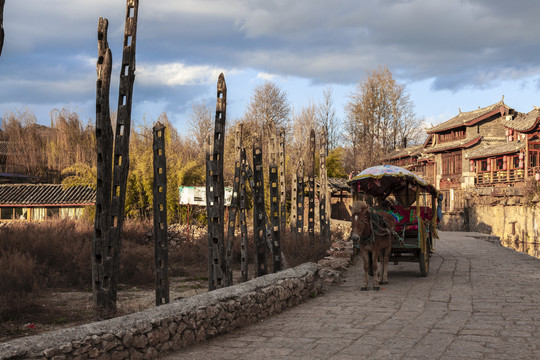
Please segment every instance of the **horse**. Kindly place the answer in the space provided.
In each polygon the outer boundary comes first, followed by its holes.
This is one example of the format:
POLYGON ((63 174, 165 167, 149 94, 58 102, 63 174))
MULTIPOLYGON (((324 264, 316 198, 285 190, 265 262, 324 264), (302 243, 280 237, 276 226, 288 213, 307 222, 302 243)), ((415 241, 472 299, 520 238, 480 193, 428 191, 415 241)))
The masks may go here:
POLYGON ((352 206, 351 237, 355 248, 359 249, 363 259, 364 275, 363 285, 359 290, 364 291, 368 290, 369 275, 371 269, 373 276, 373 290, 379 290, 379 283, 383 285, 388 284, 388 264, 396 222, 393 216, 386 212, 371 210, 365 202, 359 201, 355 201, 352 206), (377 272, 379 255, 381 255, 381 270, 380 274, 377 272), (370 269, 370 262, 372 268, 370 269))

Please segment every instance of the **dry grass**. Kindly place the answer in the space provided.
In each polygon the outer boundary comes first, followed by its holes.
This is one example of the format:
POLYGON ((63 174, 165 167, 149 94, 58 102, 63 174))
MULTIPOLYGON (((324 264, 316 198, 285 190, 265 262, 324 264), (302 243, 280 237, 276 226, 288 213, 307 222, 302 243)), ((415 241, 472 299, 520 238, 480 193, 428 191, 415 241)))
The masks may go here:
MULTIPOLYGON (((30 313, 34 317, 48 310, 38 306, 38 299, 43 292, 53 290, 76 290, 91 291, 91 246, 94 226, 81 222, 58 220, 43 222, 16 222, 0 228, 0 281, 2 288, 0 295, 0 321, 27 319, 30 313)), ((151 237, 152 225, 151 221, 141 222, 128 221, 124 224, 119 281, 119 288, 133 287, 150 288, 154 286, 154 251, 151 237)), ((183 242, 177 247, 169 249, 169 276, 196 277, 202 279, 207 277, 207 265, 208 247, 207 238, 204 234, 194 241, 183 242)), ((293 238, 288 231, 281 244, 288 266, 292 267, 308 261, 317 261, 325 256, 332 241, 323 241, 317 236, 311 241, 305 233, 302 239, 293 238)), ((234 244, 234 268, 240 268, 240 242, 238 236, 234 244)), ((252 235, 248 245, 250 269, 253 262, 253 252, 252 235)), ((271 270, 271 256, 267 256, 271 270)), ((332 236, 339 237, 340 233, 332 236)))

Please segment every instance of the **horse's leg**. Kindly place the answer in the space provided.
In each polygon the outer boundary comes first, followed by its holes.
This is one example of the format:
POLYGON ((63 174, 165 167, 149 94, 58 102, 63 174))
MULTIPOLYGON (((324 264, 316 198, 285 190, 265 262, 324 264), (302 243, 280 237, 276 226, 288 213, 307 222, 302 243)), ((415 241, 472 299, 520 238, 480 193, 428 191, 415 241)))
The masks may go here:
POLYGON ((373 255, 372 251, 370 251, 368 252, 369 266, 368 271, 370 276, 374 276, 373 269, 373 255))
POLYGON ((379 250, 378 244, 374 244, 373 248, 372 259, 372 268, 374 276, 373 277, 373 290, 379 291, 378 290, 380 289, 379 284, 379 275, 377 270, 378 268, 378 260, 379 254, 380 248, 379 250))
POLYGON ((362 255, 364 272, 363 284, 360 289, 362 291, 367 291, 367 287, 369 279, 369 252, 365 247, 361 245, 360 247, 360 251, 362 255))
POLYGON ((382 273, 383 275, 381 284, 383 285, 387 285, 388 283, 388 269, 389 259, 391 251, 391 237, 387 247, 384 249, 383 253, 384 255, 381 260, 383 270, 382 273))

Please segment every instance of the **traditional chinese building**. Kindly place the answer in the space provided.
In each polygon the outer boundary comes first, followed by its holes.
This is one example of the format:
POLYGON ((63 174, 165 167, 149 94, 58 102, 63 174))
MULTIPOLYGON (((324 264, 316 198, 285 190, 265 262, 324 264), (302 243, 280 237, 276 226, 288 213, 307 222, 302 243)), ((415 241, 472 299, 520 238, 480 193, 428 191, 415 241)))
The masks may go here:
POLYGON ((435 155, 436 171, 435 186, 442 191, 475 185, 476 172, 469 165, 470 153, 474 153, 481 146, 496 147, 506 144, 505 129, 502 122, 512 119, 513 110, 501 101, 495 104, 469 112, 461 112, 451 119, 428 130, 428 139, 424 145, 424 152, 435 155))

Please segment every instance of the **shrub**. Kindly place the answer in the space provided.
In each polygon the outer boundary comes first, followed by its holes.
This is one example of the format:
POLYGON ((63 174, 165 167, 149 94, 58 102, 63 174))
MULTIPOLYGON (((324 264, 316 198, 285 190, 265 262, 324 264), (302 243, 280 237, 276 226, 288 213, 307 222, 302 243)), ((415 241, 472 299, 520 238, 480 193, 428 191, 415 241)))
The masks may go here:
POLYGON ((27 308, 33 304, 33 300, 39 293, 41 289, 39 285, 39 275, 42 271, 34 258, 27 253, 12 249, 6 251, 2 250, 0 257, 0 282, 2 285, 2 294, 0 297, 0 318, 2 321, 9 320, 13 315, 19 313, 22 308, 27 308))

